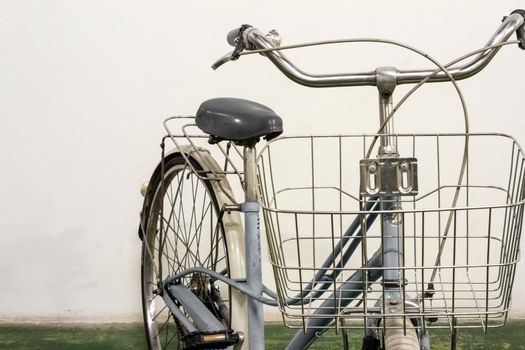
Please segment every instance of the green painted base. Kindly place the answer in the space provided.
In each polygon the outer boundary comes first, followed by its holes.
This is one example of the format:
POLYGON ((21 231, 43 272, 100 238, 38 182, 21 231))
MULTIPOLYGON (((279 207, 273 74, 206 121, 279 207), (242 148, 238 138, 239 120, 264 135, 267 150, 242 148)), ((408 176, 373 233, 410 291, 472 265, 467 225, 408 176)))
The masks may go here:
MULTIPOLYGON (((19 350, 43 350, 47 349, 60 350, 81 350, 146 349, 146 345, 141 324, 82 325, 78 326, 66 325, 62 326, 52 325, 20 325, 2 324, 0 328, 0 349, 19 350)), ((458 350, 499 350, 504 349, 525 350, 525 321, 511 321, 504 328, 491 329, 486 335, 480 330, 460 330, 458 350)), ((278 324, 267 324, 266 329, 266 350, 283 349, 295 331, 278 324)), ((341 335, 331 331, 318 340, 310 349, 341 349, 341 335)), ((442 330, 434 330, 431 335, 432 350, 441 350, 450 349, 450 336, 448 331, 442 330)), ((349 331, 350 343, 350 349, 361 349, 361 332, 349 331)))

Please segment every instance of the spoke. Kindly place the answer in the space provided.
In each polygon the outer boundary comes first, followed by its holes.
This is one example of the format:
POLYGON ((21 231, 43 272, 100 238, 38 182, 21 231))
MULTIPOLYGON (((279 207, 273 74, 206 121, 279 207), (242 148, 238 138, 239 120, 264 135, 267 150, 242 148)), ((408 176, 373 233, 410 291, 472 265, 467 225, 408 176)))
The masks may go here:
POLYGON ((184 266, 188 266, 188 261, 191 256, 195 254, 188 248, 186 251, 186 253, 182 256, 181 260, 181 264, 184 266))
POLYGON ((177 261, 176 261, 172 258, 161 252, 160 252, 158 248, 155 248, 155 252, 156 251, 161 254, 165 257, 167 258, 165 259, 170 260, 167 262, 172 262, 173 264, 177 264, 177 261))
MULTIPOLYGON (((210 243, 210 253, 209 258, 210 262, 214 261, 214 259, 216 260, 219 253, 218 250, 216 250, 214 246, 214 242, 217 242, 217 247, 218 245, 218 230, 217 230, 220 224, 219 217, 220 219, 220 215, 217 216, 217 224, 218 225, 214 225, 214 220, 213 216, 214 212, 213 209, 210 213, 210 234, 211 238, 210 243), (214 227, 215 226, 215 229, 213 229, 214 227)), ((217 266, 212 263, 211 263, 211 268, 215 271, 217 266)))
MULTIPOLYGON (((176 176, 179 181, 178 180, 177 190, 172 202, 170 201, 171 207, 170 215, 169 216, 167 220, 168 222, 171 222, 172 218, 175 214, 175 209, 176 199, 177 197, 181 197, 179 203, 180 201, 179 212, 182 208, 182 197, 183 187, 184 181, 181 181, 181 179, 184 180, 184 175, 186 168, 181 172, 178 172, 176 176)), ((168 201, 171 199, 168 196, 168 201)), ((170 188, 172 188, 171 184, 170 183, 170 188)), ((164 217, 163 216, 163 220, 166 220, 164 217)), ((179 220, 176 221, 180 224, 179 220)))
POLYGON ((169 339, 165 345, 166 347, 167 349, 167 347, 173 340, 174 339, 178 336, 178 332, 174 332, 176 333, 169 339))
POLYGON ((174 206, 173 192, 173 188, 170 182, 170 184, 166 190, 166 192, 165 194, 168 201, 171 206, 174 206))
MULTIPOLYGON (((180 236, 185 236, 186 231, 185 222, 183 221, 181 225, 181 220, 180 218, 182 217, 181 213, 183 209, 182 204, 182 190, 179 192, 180 196, 177 193, 177 197, 180 197, 179 200, 180 204, 177 210, 178 212, 178 216, 177 216, 175 208, 175 204, 174 206, 171 214, 169 218, 168 217, 168 222, 174 221, 173 226, 177 228, 177 231, 174 230, 175 233, 180 232, 180 236)), ((181 181, 179 187, 183 187, 182 183, 181 181)), ((176 200, 175 198, 174 201, 176 200)))
MULTIPOLYGON (((185 244, 185 245, 187 249, 186 253, 183 257, 183 261, 184 259, 186 262, 189 257, 189 255, 187 254, 191 253, 191 255, 195 260, 192 262, 195 264, 199 264, 202 266, 203 266, 201 261, 199 257, 200 255, 199 251, 197 249, 197 255, 191 251, 191 246, 197 237, 197 234, 195 234, 190 242, 185 244)), ((210 202, 210 206, 211 208, 211 204, 210 202)))
MULTIPOLYGON (((166 237, 163 240, 164 244, 161 244, 159 240, 159 242, 158 249, 157 247, 153 248, 157 251, 158 255, 159 253, 158 257, 159 263, 162 263, 161 260, 164 257, 166 257, 168 265, 168 268, 170 271, 173 270, 173 266, 177 263, 174 259, 169 257, 164 249, 161 250, 161 248, 166 248, 166 244, 165 243, 167 239, 168 241, 167 232, 164 236, 166 237), (169 263, 172 262, 172 264, 169 263)), ((164 276, 158 276, 161 278, 164 276)), ((167 223, 165 220, 163 222, 167 223)), ((168 273, 169 275, 169 270, 168 273)))
MULTIPOLYGON (((193 256, 195 254, 191 251, 190 247, 191 247, 190 245, 186 243, 181 241, 181 243, 185 246, 186 250, 186 252, 185 256, 190 253, 192 253, 193 256)), ((172 229, 173 231, 173 228, 172 229)), ((191 242, 190 243, 191 245, 191 242)))
POLYGON ((161 333, 163 329, 169 321, 171 319, 168 317, 166 321, 162 324, 161 328, 159 329, 157 333, 154 337, 154 338, 158 338, 159 334, 161 333))
MULTIPOLYGON (((205 211, 207 192, 205 188, 204 193, 204 197, 202 200, 201 217, 198 227, 196 224, 196 233, 198 236, 197 247, 197 251, 200 252, 201 251, 200 246, 202 231, 202 226, 208 210, 205 211)), ((210 209, 212 203, 210 199, 209 205, 210 209)), ((211 213, 214 211, 212 210, 209 212, 211 213)), ((200 253, 199 255, 199 261, 200 259, 200 253)))
POLYGON ((168 239, 166 239, 173 253, 173 258, 169 257, 167 252, 164 253, 164 254, 168 260, 169 259, 174 263, 171 265, 171 269, 170 274, 172 274, 179 269, 176 267, 180 266, 180 261, 179 263, 178 258, 176 250, 174 246, 169 237, 166 238, 168 239))
POLYGON ((163 305, 165 306, 152 318, 153 321, 157 319, 156 318, 167 308, 167 305, 163 305))
MULTIPOLYGON (((176 176, 180 179, 176 196, 179 198, 180 205, 176 209, 176 200, 169 198, 172 209, 168 220, 163 218, 166 227, 162 245, 165 246, 167 241, 177 259, 176 247, 180 240, 181 236, 185 237, 186 242, 181 242, 187 250, 185 255, 179 260, 178 258, 178 263, 182 265, 191 261, 193 266, 197 264, 202 265, 202 260, 200 256, 200 240, 202 235, 203 223, 206 216, 212 205, 211 199, 207 206, 206 199, 208 196, 207 190, 204 191, 203 207, 200 221, 197 226, 197 220, 195 204, 197 196, 199 180, 196 186, 192 177, 193 201, 192 210, 190 217, 190 230, 195 226, 195 234, 191 235, 191 241, 190 238, 191 231, 187 230, 186 222, 185 218, 186 214, 183 205, 183 201, 182 194, 184 190, 183 180, 185 176, 178 174, 176 176), (169 239, 168 230, 172 231, 176 239, 175 244, 169 239), (197 249, 192 250, 192 245, 197 239, 197 249), (180 228, 184 228, 184 232, 181 232, 180 228), (174 225, 170 224, 172 220, 174 225), (178 216, 176 213, 178 208, 178 216), (183 223, 180 222, 182 218, 183 223)), ((174 272, 174 266, 170 266, 174 272)), ((170 185, 170 190, 173 188, 170 185)))
POLYGON ((155 262, 154 255, 153 255, 149 246, 147 234, 143 237, 145 248, 147 253, 149 264, 153 267, 155 275, 159 276, 159 271, 158 271, 154 262, 155 262))
MULTIPOLYGON (((192 237, 197 237, 198 229, 197 225, 196 206, 195 204, 197 199, 198 185, 200 181, 198 181, 196 186, 194 188, 193 176, 192 179, 192 189, 195 189, 192 193, 193 196, 192 201, 192 220, 194 220, 195 224, 195 235, 192 237)), ((200 254, 199 245, 200 237, 197 238, 196 249, 196 257, 197 261, 200 261, 200 254)), ((193 238, 191 243, 190 241, 190 245, 194 240, 193 238)))
MULTIPOLYGON (((172 213, 173 213, 176 211, 174 210, 175 206, 175 201, 173 197, 173 186, 170 186, 170 191, 172 195, 171 198, 169 196, 168 199, 169 200, 172 207, 172 213)), ((174 235, 176 240, 175 245, 177 242, 178 236, 176 232, 174 232, 174 235)), ((174 249, 174 251, 174 256, 176 253, 174 249)), ((179 228, 180 226, 180 222, 178 226, 179 228)), ((165 220, 167 219, 162 218, 165 220)), ((176 216, 175 213, 174 216, 176 216)), ((169 217, 168 220, 169 222, 169 217)), ((178 225, 173 225, 176 226, 178 225)), ((178 176, 177 177, 178 179, 178 176)))
POLYGON ((175 272, 180 270, 181 263, 178 256, 177 252, 176 247, 172 242, 170 238, 168 236, 167 241, 170 247, 173 252, 173 259, 172 259, 174 263, 173 266, 171 273, 175 273, 175 272))
POLYGON ((210 253, 204 262, 206 265, 211 267, 211 269, 216 270, 217 263, 221 261, 224 257, 219 260, 217 260, 219 256, 219 243, 222 242, 222 235, 219 234, 219 223, 217 223, 217 228, 214 233, 212 237, 212 241, 210 249, 210 253), (213 256, 215 256, 215 260, 213 260, 213 256))
POLYGON ((173 188, 174 187, 170 185, 170 188, 169 186, 171 197, 173 203, 174 201, 173 188))
MULTIPOLYGON (((199 224, 199 230, 195 233, 195 237, 198 237, 198 242, 202 241, 201 240, 202 232, 202 225, 204 221, 204 218, 209 209, 211 213, 214 210, 210 210, 211 206, 211 202, 207 205, 206 211, 203 215, 200 223, 199 224)), ((212 243, 210 240, 210 254, 213 254, 213 250, 211 248, 212 243)), ((201 260, 199 259, 199 263, 205 266, 201 260)), ((209 253, 205 260, 209 260, 209 253)), ((197 247, 199 247, 201 243, 197 243, 197 247)), ((213 239, 213 237, 210 237, 210 239, 213 239)), ((197 248, 199 251, 201 250, 197 248)))
MULTIPOLYGON (((212 204, 211 201, 207 207, 206 211, 203 215, 203 218, 200 223, 199 228, 203 227, 201 226, 204 218, 204 217, 208 211, 211 207, 212 204)), ((197 232, 196 232, 192 239, 189 243, 188 246, 192 246, 191 245, 195 240, 197 237, 197 232)), ((199 260, 197 256, 195 256, 197 259, 200 264, 200 258, 199 260)), ((200 235, 199 238, 200 240, 200 235)))
MULTIPOLYGON (((192 226, 195 219, 195 226, 196 224, 195 206, 197 190, 196 187, 194 183, 194 176, 190 176, 191 178, 192 200, 192 204, 190 217, 189 230, 190 234, 192 231, 192 226)), ((198 184, 197 182, 197 186, 198 188, 198 184)))
POLYGON ((184 201, 183 196, 182 198, 184 184, 184 182, 185 184, 184 177, 182 179, 181 191, 180 191, 178 196, 179 198, 179 219, 182 219, 182 222, 184 229, 186 240, 189 236, 189 232, 186 225, 186 221, 184 207, 184 201))
POLYGON ((149 298, 148 303, 150 303, 154 300, 159 296, 158 294, 154 294, 154 295, 150 300, 149 298))
MULTIPOLYGON (((164 219, 164 197, 165 193, 162 193, 160 198, 161 206, 160 216, 164 219)), ((160 249, 162 252, 164 244, 164 240, 162 238, 164 232, 162 229, 163 220, 160 223, 161 232, 159 240, 160 245, 160 249)), ((168 223, 171 219, 171 215, 175 212, 174 211, 175 200, 174 200, 171 206, 170 216, 168 220, 168 223)), ((176 194, 182 191, 183 181, 179 181, 176 194)), ((161 274, 162 272, 162 266, 161 257, 159 257, 159 270, 161 274)), ((182 170, 182 177, 184 176, 185 168, 182 170)), ((179 176, 178 176, 181 172, 179 172, 175 175, 180 178, 179 176)), ((171 188, 171 182, 173 181, 170 181, 170 185, 169 185, 171 188)), ((167 192, 166 188, 165 191, 167 192)), ((168 200, 169 202, 169 197, 168 200)))
POLYGON ((168 322, 166 326, 165 339, 165 347, 167 347, 167 342, 169 331, 169 323, 170 323, 169 321, 171 317, 171 313, 169 316, 168 314, 168 322))
MULTIPOLYGON (((177 252, 170 238, 170 236, 167 231, 165 234, 164 244, 164 248, 166 248, 160 253, 163 254, 168 259, 169 259, 174 263, 169 266, 170 268, 170 272, 176 271, 175 270, 175 266, 178 265, 177 256, 177 252), (169 247, 173 253, 173 258, 169 257, 168 253, 169 253, 167 248, 166 242, 168 243, 169 247)), ((166 220, 165 223, 167 227, 172 228, 166 220)), ((177 237, 177 233, 173 232, 174 236, 177 237)))
MULTIPOLYGON (((210 267, 210 269, 216 271, 217 269, 218 264, 226 259, 226 258, 227 257, 223 256, 219 259, 216 258, 214 262, 214 265, 210 267)), ((204 262, 208 262, 210 260, 208 259, 204 262)))
POLYGON ((198 227, 196 227, 196 231, 198 230, 202 230, 202 226, 204 218, 205 218, 208 211, 211 207, 213 203, 211 197, 208 203, 208 205, 206 205, 206 197, 208 197, 208 194, 206 190, 204 193, 204 197, 202 201, 201 215, 201 219, 199 223, 198 227))
MULTIPOLYGON (((173 211, 173 219, 176 220, 177 224, 177 229, 176 229, 170 224, 171 223, 164 218, 163 219, 166 224, 167 224, 166 231, 170 228, 173 233, 173 235, 175 239, 175 243, 173 244, 169 238, 168 232, 167 231, 165 235, 169 242, 175 257, 176 258, 178 258, 177 255, 176 247, 179 240, 179 236, 183 234, 180 229, 181 228, 180 221, 178 217, 175 213, 175 211, 173 211)), ((177 259, 176 263, 180 265, 180 263, 177 259)))

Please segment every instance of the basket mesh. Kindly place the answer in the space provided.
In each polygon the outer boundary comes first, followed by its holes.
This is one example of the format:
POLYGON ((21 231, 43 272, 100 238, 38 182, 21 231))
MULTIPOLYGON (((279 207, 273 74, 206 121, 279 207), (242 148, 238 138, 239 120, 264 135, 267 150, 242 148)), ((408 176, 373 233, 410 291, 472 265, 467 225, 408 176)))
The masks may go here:
POLYGON ((305 328, 318 319, 324 327, 363 327, 367 320, 381 318, 393 312, 404 317, 437 319, 433 327, 452 327, 454 316, 458 327, 486 327, 503 325, 510 306, 510 299, 516 264, 519 259, 519 242, 522 225, 524 197, 524 159, 522 151, 514 139, 500 134, 427 134, 423 135, 396 135, 400 156, 418 158, 419 194, 401 198, 402 210, 371 210, 377 199, 359 198, 359 160, 364 158, 373 135, 286 137, 270 142, 261 152, 258 159, 260 190, 271 263, 274 271, 280 310, 287 326, 305 328), (398 269, 403 299, 394 311, 388 309, 383 298, 385 287, 381 277, 385 271, 380 264, 370 264, 374 254, 383 257, 385 240, 381 223, 385 215, 390 220, 404 223, 404 233, 399 237, 405 253, 398 256, 403 267, 398 269), (464 175, 459 186, 458 182, 465 148, 468 154, 464 175))

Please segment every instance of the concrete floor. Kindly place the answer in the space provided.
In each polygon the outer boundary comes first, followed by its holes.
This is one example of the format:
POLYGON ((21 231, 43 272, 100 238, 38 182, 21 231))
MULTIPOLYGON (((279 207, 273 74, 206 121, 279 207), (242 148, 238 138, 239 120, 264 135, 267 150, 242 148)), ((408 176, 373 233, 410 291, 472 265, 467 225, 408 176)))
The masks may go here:
MULTIPOLYGON (((0 349, 13 350, 44 350, 48 349, 61 350, 79 350, 146 349, 145 341, 141 324, 80 325, 75 326, 69 325, 60 326, 38 325, 16 325, 2 324, 0 328, 0 349)), ((459 343, 458 350, 496 350, 507 349, 518 350, 525 349, 525 321, 514 321, 508 323, 504 328, 492 329, 486 334, 479 330, 464 330, 459 333, 459 343)), ((267 328, 267 336, 266 349, 283 349, 295 331, 276 324, 269 324, 267 328)), ((311 349, 341 349, 341 336, 331 332, 319 340, 311 349)), ((450 349, 449 332, 441 331, 434 331, 431 338, 432 350, 441 350, 450 349)), ((353 332, 350 336, 351 349, 361 349, 360 341, 361 333, 353 332)))

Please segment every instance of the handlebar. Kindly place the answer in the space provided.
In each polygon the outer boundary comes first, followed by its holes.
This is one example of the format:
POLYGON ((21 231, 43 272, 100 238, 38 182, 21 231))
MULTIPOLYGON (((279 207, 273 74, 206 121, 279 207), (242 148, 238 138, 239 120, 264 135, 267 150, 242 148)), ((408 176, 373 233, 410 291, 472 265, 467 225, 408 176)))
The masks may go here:
MULTIPOLYGON (((275 37, 275 33, 265 33, 253 27, 245 27, 244 30, 232 30, 228 36, 228 41, 231 45, 235 41, 232 34, 236 31, 239 36, 237 40, 242 40, 246 49, 271 49, 263 52, 277 68, 292 80, 302 85, 313 87, 329 87, 377 85, 377 76, 376 71, 360 73, 316 74, 310 74, 303 71, 293 64, 283 53, 278 50, 279 44, 275 37)), ((506 18, 488 42, 485 47, 497 45, 507 41, 513 33, 517 33, 521 48, 525 49, 525 10, 516 10, 506 18)), ((456 80, 464 79, 474 75, 482 70, 494 57, 501 47, 494 47, 480 53, 469 62, 462 66, 448 70, 449 74, 456 80)), ((395 75, 397 79, 397 84, 417 83, 426 78, 430 77, 429 82, 441 82, 450 80, 448 76, 443 70, 437 73, 433 70, 396 70, 395 75)), ((219 62, 224 63, 230 59, 226 55, 219 62)), ((214 69, 219 65, 215 64, 214 69)))

